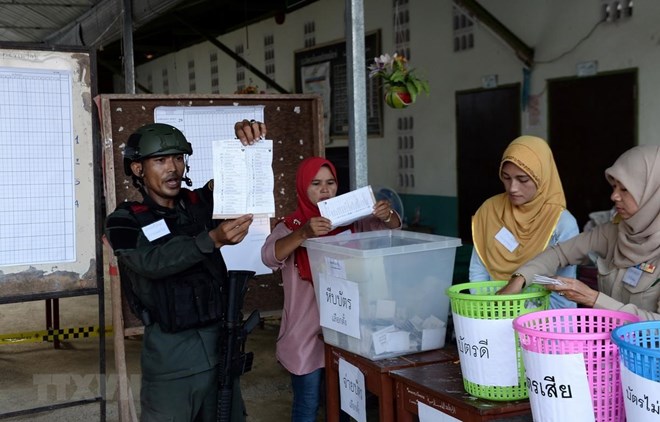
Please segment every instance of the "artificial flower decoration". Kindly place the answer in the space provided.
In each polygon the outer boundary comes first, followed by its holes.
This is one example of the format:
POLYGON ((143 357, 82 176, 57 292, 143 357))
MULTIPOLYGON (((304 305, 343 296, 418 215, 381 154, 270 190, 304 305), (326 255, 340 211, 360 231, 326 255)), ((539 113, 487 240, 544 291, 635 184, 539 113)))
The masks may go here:
POLYGON ((428 82, 417 77, 414 69, 409 68, 407 59, 403 56, 394 53, 394 55, 385 54, 375 58, 373 63, 369 67, 369 78, 380 77, 383 81, 386 90, 385 99, 388 106, 398 109, 406 107, 414 103, 421 92, 429 93, 429 86, 428 82))

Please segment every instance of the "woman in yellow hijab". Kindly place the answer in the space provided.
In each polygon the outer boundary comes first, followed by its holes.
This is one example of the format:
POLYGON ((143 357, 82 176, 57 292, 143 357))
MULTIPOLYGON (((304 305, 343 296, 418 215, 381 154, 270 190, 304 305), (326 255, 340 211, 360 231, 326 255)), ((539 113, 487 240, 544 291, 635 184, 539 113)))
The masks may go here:
MULTIPOLYGON (((543 139, 531 136, 521 136, 510 143, 502 156, 499 175, 506 192, 494 196, 485 201, 473 217, 472 228, 474 246, 469 269, 469 281, 500 280, 508 280, 520 266, 530 260, 548 247, 576 236, 579 232, 576 220, 566 208, 566 202, 560 178, 549 146, 543 139)), ((551 307, 555 308, 576 307, 576 304, 554 293, 551 297, 551 307)), ((577 273, 574 265, 563 269, 559 275, 575 278, 577 273)))

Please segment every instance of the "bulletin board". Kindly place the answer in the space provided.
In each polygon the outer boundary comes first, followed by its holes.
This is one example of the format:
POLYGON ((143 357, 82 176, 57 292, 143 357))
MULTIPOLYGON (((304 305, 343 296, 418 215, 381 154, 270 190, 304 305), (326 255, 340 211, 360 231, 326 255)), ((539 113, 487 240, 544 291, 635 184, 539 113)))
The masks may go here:
MULTIPOLYGON (((264 119, 268 129, 268 138, 273 140, 273 170, 275 177, 275 197, 276 217, 271 219, 271 227, 275 226, 280 218, 294 211, 297 206, 295 180, 296 170, 301 160, 310 156, 323 156, 322 107, 321 99, 316 95, 292 94, 263 95, 259 94, 231 95, 146 95, 109 94, 96 97, 101 113, 101 126, 104 161, 104 176, 106 212, 111 213, 121 201, 142 201, 141 195, 132 185, 131 178, 124 173, 122 151, 131 133, 143 125, 154 122, 154 108, 162 106, 194 107, 215 106, 264 106, 264 119)), ((283 302, 280 272, 258 276, 249 284, 244 306, 245 314, 257 308, 262 312, 281 310, 283 302)), ((124 305, 124 317, 127 328, 140 323, 124 305)), ((193 143, 193 156, 196 151, 193 143)))
POLYGON ((0 171, 2 175, 0 183, 0 303, 7 303, 96 293, 102 278, 100 231, 101 201, 94 183, 101 180, 99 150, 93 139, 95 133, 93 116, 94 56, 87 49, 47 49, 42 46, 33 46, 0 44, 0 171))
MULTIPOLYGON (((349 132, 349 104, 347 70, 347 60, 346 39, 331 42, 294 52, 294 60, 296 84, 296 92, 318 92, 324 100, 325 120, 325 129, 329 137, 347 137, 349 132)), ((367 129, 367 135, 382 136, 383 132, 383 97, 378 79, 369 79, 367 75, 366 88, 367 92, 362 95, 356 92, 355 97, 359 99, 366 99, 367 129)), ((365 59, 367 64, 372 63, 375 57, 380 56, 381 52, 381 38, 380 31, 375 31, 365 34, 365 59)))

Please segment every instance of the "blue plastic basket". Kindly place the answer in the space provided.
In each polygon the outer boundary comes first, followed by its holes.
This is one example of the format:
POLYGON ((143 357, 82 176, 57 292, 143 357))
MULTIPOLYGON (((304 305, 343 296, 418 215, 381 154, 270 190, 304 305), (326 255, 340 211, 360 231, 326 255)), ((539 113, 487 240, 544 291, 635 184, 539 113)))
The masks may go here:
POLYGON ((660 321, 642 321, 621 326, 613 330, 611 334, 612 341, 618 346, 622 364, 633 373, 642 377, 653 381, 660 382, 660 321))

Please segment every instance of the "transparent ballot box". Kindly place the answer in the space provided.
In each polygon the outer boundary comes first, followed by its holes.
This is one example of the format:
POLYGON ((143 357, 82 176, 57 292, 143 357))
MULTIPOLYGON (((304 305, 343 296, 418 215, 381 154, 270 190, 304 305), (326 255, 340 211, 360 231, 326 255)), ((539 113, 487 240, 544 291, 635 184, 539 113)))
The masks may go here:
POLYGON ((372 360, 376 360, 444 347, 449 305, 449 299, 445 292, 452 282, 456 248, 462 244, 459 238, 396 230, 384 230, 309 239, 302 244, 308 251, 322 327, 325 342, 372 360))

